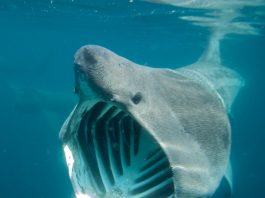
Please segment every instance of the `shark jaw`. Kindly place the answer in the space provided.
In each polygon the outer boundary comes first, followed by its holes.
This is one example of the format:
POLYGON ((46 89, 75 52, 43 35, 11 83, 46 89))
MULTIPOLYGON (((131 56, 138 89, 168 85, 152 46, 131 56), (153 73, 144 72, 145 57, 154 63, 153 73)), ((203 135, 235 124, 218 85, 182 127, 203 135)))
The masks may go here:
POLYGON ((92 104, 88 105, 88 100, 77 106, 65 125, 62 130, 72 129, 70 137, 64 140, 64 150, 70 175, 76 194, 94 198, 101 197, 141 197, 150 198, 158 195, 162 197, 174 197, 174 191, 173 174, 167 157, 160 146, 154 138, 144 129, 125 111, 110 103, 101 101, 97 101, 92 104), (85 108, 85 106, 91 106, 91 108, 85 108))

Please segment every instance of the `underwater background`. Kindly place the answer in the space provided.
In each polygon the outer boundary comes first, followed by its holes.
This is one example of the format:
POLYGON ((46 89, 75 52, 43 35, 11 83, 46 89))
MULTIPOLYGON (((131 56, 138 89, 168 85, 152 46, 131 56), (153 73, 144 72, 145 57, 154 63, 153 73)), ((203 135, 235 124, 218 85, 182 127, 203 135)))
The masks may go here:
MULTIPOLYGON (((74 196, 59 138, 59 129, 79 98, 74 95, 73 57, 76 50, 84 44, 95 44, 103 46, 137 63, 157 67, 175 68, 194 63, 200 56, 207 45, 211 33, 210 28, 193 24, 180 18, 184 16, 204 16, 204 10, 149 3, 141 1, 116 0, 0 0, 0 154, 0 198, 7 198, 25 197, 30 198, 73 198, 74 196)), ((255 28, 256 34, 229 34, 221 42, 221 57, 223 64, 239 72, 245 81, 245 86, 241 91, 234 104, 230 115, 232 127, 232 152, 231 156, 234 178, 234 191, 231 197, 240 198, 265 198, 265 53, 265 7, 261 6, 241 8, 242 17, 239 19, 255 28)))

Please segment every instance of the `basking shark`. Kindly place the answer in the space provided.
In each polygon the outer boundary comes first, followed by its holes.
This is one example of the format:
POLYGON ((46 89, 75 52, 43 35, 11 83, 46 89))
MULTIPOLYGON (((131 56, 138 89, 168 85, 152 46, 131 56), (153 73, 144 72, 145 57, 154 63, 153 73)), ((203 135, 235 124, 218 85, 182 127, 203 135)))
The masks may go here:
POLYGON ((219 47, 216 42, 211 41, 207 50, 196 63, 178 69, 154 68, 137 64, 103 47, 94 45, 83 46, 76 52, 74 61, 75 83, 75 91, 79 98, 79 102, 66 120, 60 132, 60 137, 63 145, 70 177, 77 197, 92 198, 108 197, 113 198, 129 197, 136 198, 170 197, 187 198, 209 197, 213 195, 224 176, 232 186, 231 169, 229 162, 231 139, 231 129, 228 114, 232 104, 243 82, 239 75, 232 70, 221 65, 219 57, 219 47))

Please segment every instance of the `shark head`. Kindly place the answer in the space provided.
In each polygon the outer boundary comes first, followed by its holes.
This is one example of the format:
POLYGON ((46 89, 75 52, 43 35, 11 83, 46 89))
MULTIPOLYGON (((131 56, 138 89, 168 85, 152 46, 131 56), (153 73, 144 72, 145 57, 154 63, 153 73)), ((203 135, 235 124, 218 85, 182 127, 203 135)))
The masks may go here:
POLYGON ((120 56, 105 48, 98 46, 92 45, 88 45, 79 49, 76 54, 74 64, 75 64, 76 86, 76 91, 83 97, 93 97, 97 97, 104 101, 116 103, 116 104, 126 108, 136 105, 140 103, 142 99, 143 90, 138 84, 143 81, 143 75, 138 72, 144 68, 120 56), (137 73, 137 75, 133 74, 137 73))
POLYGON ((79 103, 62 128, 60 135, 62 139, 70 176, 77 196, 92 197, 115 197, 120 198, 141 195, 152 196, 156 193, 166 196, 174 195, 174 186, 172 178, 173 175, 166 155, 155 139, 134 117, 130 112, 141 112, 140 108, 148 108, 153 104, 147 101, 153 97, 150 97, 145 86, 145 73, 148 72, 145 67, 134 63, 122 57, 103 47, 91 45, 82 47, 76 52, 74 61, 75 81, 75 89, 80 99, 79 103), (140 184, 149 178, 150 184, 140 184), (158 171, 161 177, 155 176, 155 171, 158 171))

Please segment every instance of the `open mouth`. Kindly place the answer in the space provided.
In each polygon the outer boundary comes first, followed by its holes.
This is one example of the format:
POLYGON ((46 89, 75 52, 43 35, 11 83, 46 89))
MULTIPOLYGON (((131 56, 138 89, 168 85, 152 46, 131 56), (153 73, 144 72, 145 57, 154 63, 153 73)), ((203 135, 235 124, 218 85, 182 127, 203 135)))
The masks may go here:
POLYGON ((147 198, 160 198, 174 197, 175 191, 174 192, 173 174, 167 156, 154 138, 144 129, 127 113, 115 106, 104 102, 98 102, 89 110, 84 114, 77 131, 77 141, 81 150, 86 171, 93 189, 93 197, 100 198, 105 197, 114 198, 118 197, 147 198))

